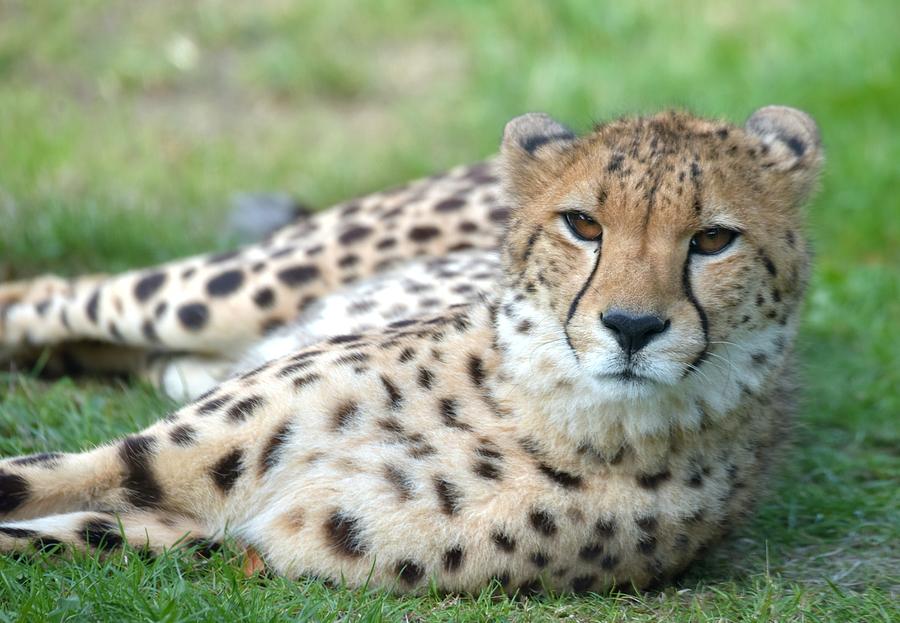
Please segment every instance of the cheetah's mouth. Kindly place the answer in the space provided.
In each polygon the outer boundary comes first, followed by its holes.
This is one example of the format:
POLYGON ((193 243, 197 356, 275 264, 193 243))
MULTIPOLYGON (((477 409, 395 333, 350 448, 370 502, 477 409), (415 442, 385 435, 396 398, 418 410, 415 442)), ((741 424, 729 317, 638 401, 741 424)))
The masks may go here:
POLYGON ((655 380, 647 376, 636 373, 632 368, 628 367, 621 371, 613 373, 600 374, 596 376, 601 379, 611 380, 623 383, 636 384, 646 384, 655 383, 655 380))

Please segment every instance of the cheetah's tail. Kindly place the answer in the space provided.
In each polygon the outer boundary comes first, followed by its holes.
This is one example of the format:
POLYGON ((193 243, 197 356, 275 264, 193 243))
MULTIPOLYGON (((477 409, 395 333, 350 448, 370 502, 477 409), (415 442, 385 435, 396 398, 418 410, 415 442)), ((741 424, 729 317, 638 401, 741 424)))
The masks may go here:
POLYGON ((218 545, 202 527, 183 517, 162 516, 154 512, 134 511, 118 515, 96 512, 78 512, 54 515, 23 521, 0 523, 0 554, 21 553, 48 548, 55 545, 67 545, 80 550, 113 550, 126 544, 143 553, 157 554, 176 547, 195 547, 198 554, 205 557, 218 545))

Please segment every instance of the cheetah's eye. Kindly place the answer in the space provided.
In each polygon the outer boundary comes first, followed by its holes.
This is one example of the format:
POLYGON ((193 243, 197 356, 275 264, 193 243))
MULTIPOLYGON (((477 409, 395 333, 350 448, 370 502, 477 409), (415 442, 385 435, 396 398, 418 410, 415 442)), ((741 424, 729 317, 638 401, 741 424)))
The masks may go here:
POLYGON ((573 211, 562 213, 569 228, 576 237, 582 240, 589 241, 598 241, 602 236, 602 226, 584 213, 573 211))
POLYGON ((728 229, 720 227, 711 227, 696 233, 690 240, 690 249, 692 253, 696 253, 702 255, 714 255, 720 253, 730 245, 738 236, 738 232, 728 229))

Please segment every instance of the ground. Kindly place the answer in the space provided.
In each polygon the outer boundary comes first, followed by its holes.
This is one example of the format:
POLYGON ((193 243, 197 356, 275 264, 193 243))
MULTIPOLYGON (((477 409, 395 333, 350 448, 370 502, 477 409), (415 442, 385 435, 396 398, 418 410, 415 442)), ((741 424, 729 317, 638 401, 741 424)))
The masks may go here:
MULTIPOLYGON (((756 520, 675 588, 653 595, 520 600, 431 596, 412 599, 241 574, 232 551, 204 561, 172 556, 148 562, 137 558, 0 560, 0 620, 222 620, 268 620, 286 617, 314 620, 609 620, 613 621, 828 620, 890 621, 899 618, 900 448, 900 226, 896 197, 900 47, 895 35, 900 7, 890 0, 855 5, 834 0, 815 3, 766 0, 749 4, 698 2, 664 8, 651 1, 600 5, 594 2, 294 3, 272 0, 246 5, 233 3, 21 2, 0 1, 0 279, 27 277, 48 270, 64 274, 121 269, 231 245, 221 225, 234 192, 288 190, 316 207, 493 153, 504 122, 522 111, 544 110, 584 131, 595 120, 673 105, 738 120, 765 103, 787 104, 808 110, 821 125, 828 157, 821 193, 808 210, 817 250, 816 269, 800 341, 807 389, 792 453, 756 520)), ((147 424, 169 405, 147 388, 124 383, 44 382, 25 374, 0 374, 0 455, 55 449, 76 450, 147 424)))

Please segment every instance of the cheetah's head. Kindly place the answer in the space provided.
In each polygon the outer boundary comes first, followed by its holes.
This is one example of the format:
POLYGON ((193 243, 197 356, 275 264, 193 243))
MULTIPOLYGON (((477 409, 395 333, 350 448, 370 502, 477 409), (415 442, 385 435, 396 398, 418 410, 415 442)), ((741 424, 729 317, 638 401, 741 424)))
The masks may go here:
POLYGON ((823 158, 817 126, 807 114, 793 108, 770 106, 756 111, 742 128, 677 112, 611 122, 580 138, 545 114, 526 114, 506 125, 502 147, 505 190, 513 207, 503 255, 511 296, 506 307, 506 338, 531 377, 575 384, 588 402, 674 401, 688 404, 677 417, 696 419, 706 410, 721 412, 731 409, 743 393, 757 391, 777 369, 790 347, 796 316, 807 278, 808 260, 802 205, 813 189, 823 158))

